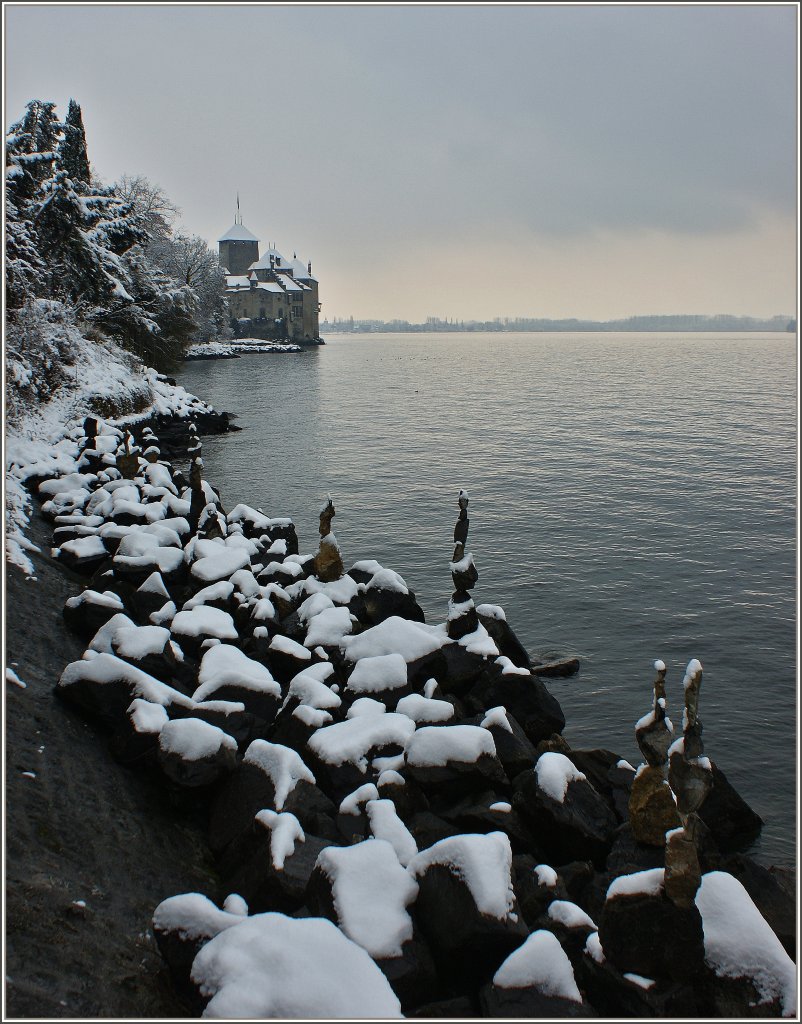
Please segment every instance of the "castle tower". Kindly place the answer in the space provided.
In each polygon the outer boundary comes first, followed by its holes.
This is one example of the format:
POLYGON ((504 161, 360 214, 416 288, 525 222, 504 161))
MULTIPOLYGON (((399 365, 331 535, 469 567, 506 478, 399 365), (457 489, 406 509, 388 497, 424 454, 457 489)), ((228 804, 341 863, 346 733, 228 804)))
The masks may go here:
POLYGON ((259 239, 246 229, 241 222, 235 224, 218 240, 220 265, 227 269, 228 273, 234 275, 245 275, 252 263, 257 262, 259 258, 258 245, 259 239))

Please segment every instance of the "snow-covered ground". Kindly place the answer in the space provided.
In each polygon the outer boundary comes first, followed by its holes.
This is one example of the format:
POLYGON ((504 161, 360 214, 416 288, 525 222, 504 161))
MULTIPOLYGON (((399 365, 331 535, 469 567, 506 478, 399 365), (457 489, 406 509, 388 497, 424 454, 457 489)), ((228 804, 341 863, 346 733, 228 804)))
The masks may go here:
POLYGON ((274 342, 253 338, 244 338, 225 342, 208 342, 192 345, 186 350, 185 358, 189 359, 216 358, 231 358, 241 354, 272 353, 295 352, 301 351, 301 346, 295 344, 274 342))
MULTIPOLYGON (((194 413, 211 411, 211 407, 179 386, 171 385, 129 353, 112 343, 88 340, 75 328, 64 328, 69 335, 72 363, 63 367, 59 387, 46 402, 18 402, 11 413, 11 402, 7 407, 5 431, 5 548, 7 560, 31 576, 35 571, 27 553, 33 546, 24 534, 30 518, 31 500, 23 482, 31 476, 75 473, 78 448, 75 437, 81 436, 80 425, 86 416, 102 416, 112 410, 124 410, 124 414, 106 419, 108 424, 118 427, 158 414, 188 416, 194 413)), ((8 390, 18 389, 22 394, 33 369, 23 360, 8 356, 8 390)))

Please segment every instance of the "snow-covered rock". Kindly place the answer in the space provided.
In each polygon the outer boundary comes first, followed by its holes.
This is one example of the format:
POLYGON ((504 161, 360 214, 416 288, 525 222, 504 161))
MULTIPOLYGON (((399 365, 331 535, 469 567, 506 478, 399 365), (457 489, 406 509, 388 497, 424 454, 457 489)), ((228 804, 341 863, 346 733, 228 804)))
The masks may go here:
POLYGON ((203 1015, 213 1018, 311 1019, 318 1018, 401 1018, 400 1005, 384 975, 361 946, 353 942, 330 921, 315 918, 296 920, 274 912, 252 916, 220 933, 200 950, 193 963, 192 978, 203 998, 210 999, 203 1015))
POLYGON ((741 883, 727 872, 715 871, 704 874, 696 898, 696 904, 702 916, 705 960, 720 978, 747 978, 753 983, 761 1001, 768 1004, 778 1000, 782 1016, 795 1017, 797 1010, 797 973, 795 965, 741 883))
POLYGON ((347 936, 360 945, 376 960, 401 957, 403 944, 412 938, 413 926, 407 908, 417 895, 418 886, 399 862, 393 846, 383 839, 371 839, 348 847, 327 847, 319 856, 310 885, 310 907, 335 921, 347 936))

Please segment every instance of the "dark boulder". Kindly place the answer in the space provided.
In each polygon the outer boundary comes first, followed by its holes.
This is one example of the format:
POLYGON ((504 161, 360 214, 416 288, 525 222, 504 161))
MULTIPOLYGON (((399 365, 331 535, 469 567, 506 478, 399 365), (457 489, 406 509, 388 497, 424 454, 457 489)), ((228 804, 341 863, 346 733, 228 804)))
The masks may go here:
MULTIPOLYGON (((517 776, 513 784, 513 805, 533 829, 550 863, 565 863, 575 859, 590 860, 599 865, 603 865, 610 848, 618 822, 610 806, 596 791, 587 779, 572 779, 568 781, 563 799, 557 799, 539 781, 537 768, 517 776)), ((538 763, 547 757, 565 757, 556 753, 543 755, 538 763)))
POLYGON ((679 908, 661 890, 608 895, 599 922, 599 938, 605 955, 617 969, 624 973, 633 973, 647 978, 686 982, 698 977, 704 969, 704 940, 701 915, 695 905, 679 908))
POLYGON ((454 836, 459 834, 459 830, 429 810, 415 812, 411 817, 404 820, 407 827, 415 840, 420 851, 426 849, 443 839, 454 836))
POLYGON ((482 988, 479 998, 483 1018, 497 1019, 514 1018, 520 1019, 541 1018, 553 1019, 572 1018, 591 1018, 597 1015, 586 1003, 545 994, 535 987, 515 988, 501 988, 491 984, 482 988))
POLYGON ((638 842, 635 838, 630 824, 626 821, 616 830, 611 848, 605 863, 606 871, 613 877, 645 870, 665 867, 665 846, 659 847, 638 842))
POLYGON ((133 592, 131 601, 132 609, 138 619, 143 622, 148 622, 151 614, 161 608, 172 599, 159 572, 155 571, 133 592))
POLYGON ((478 654, 469 652, 460 644, 452 643, 444 646, 441 653, 445 666, 445 670, 442 676, 438 680, 440 689, 443 694, 461 696, 468 692, 486 670, 488 664, 487 659, 478 654))
POLYGON ((196 718, 190 717, 171 721, 165 724, 159 735, 158 761, 165 774, 180 787, 195 788, 210 786, 235 770, 237 763, 237 744, 234 739, 215 726, 196 718))
POLYGON ((433 1001, 416 1007, 408 1015, 412 1017, 427 1019, 458 1019, 475 1018, 479 1016, 479 1009, 477 1000, 466 995, 462 995, 433 1001))
POLYGON ((555 733, 561 733, 565 725, 565 719, 559 704, 537 677, 511 672, 504 673, 502 666, 490 663, 466 696, 466 702, 476 713, 500 705, 506 708, 520 724, 529 740, 535 744, 555 733))
MULTIPOLYGON (((794 899, 780 883, 774 873, 743 854, 735 854, 726 858, 720 868, 737 878, 747 891, 753 902, 779 939, 790 957, 796 959, 797 918, 794 899)), ((712 869, 706 865, 703 870, 712 869)))
POLYGON ((417 602, 413 592, 385 588, 379 585, 375 586, 368 584, 362 596, 364 611, 369 625, 376 625, 392 616, 396 616, 418 622, 425 622, 425 614, 417 602))
POLYGON ((537 676, 551 677, 560 678, 569 677, 577 674, 580 668, 580 662, 578 658, 566 658, 552 662, 533 666, 532 673, 537 676))
POLYGON ((615 1019, 628 1018, 642 1019, 657 1018, 693 1018, 712 1019, 716 1016, 713 1002, 708 991, 697 979, 694 983, 675 982, 648 978, 641 982, 628 978, 607 959, 596 960, 586 952, 575 965, 575 979, 589 1002, 602 1017, 615 1019))
POLYGON ((381 799, 391 799, 398 815, 407 824, 415 814, 428 811, 430 806, 427 798, 418 784, 405 772, 391 774, 380 776, 378 782, 378 792, 381 799))
POLYGON ((241 895, 247 902, 251 913, 274 912, 292 914, 305 904, 306 890, 318 856, 323 849, 332 845, 332 841, 306 833, 304 841, 296 841, 292 853, 283 859, 274 859, 271 853, 271 831, 254 818, 251 829, 243 834, 230 845, 220 863, 220 870, 227 888, 241 895))
POLYGON ((115 593, 109 590, 102 593, 89 589, 67 600, 63 613, 65 622, 72 631, 86 639, 90 639, 115 615, 124 611, 125 606, 121 598, 115 593))
MULTIPOLYGON (((256 758, 249 760, 247 751, 246 758, 215 792, 210 802, 209 825, 209 842, 213 851, 219 854, 234 840, 251 829, 254 816, 262 809, 288 810, 297 817, 305 831, 338 842, 338 834, 334 822, 337 807, 309 780, 312 776, 298 778, 292 788, 280 802, 281 806, 276 806, 277 785, 286 787, 287 772, 296 777, 302 774, 297 762, 282 753, 282 764, 288 764, 291 768, 275 771, 256 758)), ((280 751, 289 749, 281 746, 280 751)))
POLYGON ((428 946, 421 938, 414 937, 403 944, 400 956, 375 960, 377 964, 385 975, 401 1004, 402 1012, 408 1015, 420 1004, 437 996, 441 990, 433 958, 428 946))
POLYGON ((492 791, 471 794, 457 801, 444 805, 441 801, 435 804, 434 809, 443 819, 453 825, 459 832, 483 834, 496 831, 504 832, 508 836, 513 850, 523 852, 535 848, 537 842, 531 831, 516 812, 509 804, 499 800, 498 795, 492 791))
POLYGON ((497 756, 507 776, 511 780, 522 772, 532 768, 537 758, 536 750, 513 715, 505 710, 503 720, 486 720, 486 716, 481 714, 466 720, 466 724, 480 725, 486 721, 485 727, 490 732, 495 744, 497 756), (504 720, 509 727, 505 727, 504 720))
POLYGON ((526 923, 531 927, 546 911, 549 904, 555 900, 568 900, 568 894, 557 873, 530 854, 518 854, 513 857, 512 867, 514 891, 526 923))
POLYGON ((407 743, 405 772, 417 782, 430 799, 435 796, 447 799, 457 799, 467 794, 490 789, 505 793, 509 787, 509 781, 496 755, 492 738, 487 731, 476 726, 458 725, 420 727, 407 743))
POLYGON ((253 740, 261 737, 264 726, 264 722, 245 710, 237 703, 219 700, 213 700, 206 702, 195 702, 192 708, 187 710, 186 715, 179 714, 174 717, 195 717, 221 729, 235 739, 240 750, 244 751, 253 740))
POLYGON ((89 578, 108 562, 109 556, 102 539, 98 536, 94 535, 66 541, 57 550, 57 556, 60 563, 75 573, 89 578))
POLYGON ((199 893, 188 893, 167 898, 157 907, 153 917, 153 931, 159 950, 167 964, 176 987, 188 1003, 195 1014, 199 1016, 202 1012, 204 1001, 199 998, 196 987, 190 982, 190 973, 195 956, 205 944, 222 931, 239 923, 244 917, 220 909, 205 896, 199 893))
POLYGON ((532 665, 529 655, 506 620, 495 614, 491 614, 487 605, 478 605, 477 612, 479 620, 495 643, 501 656, 506 657, 517 667, 531 669, 532 665))
POLYGON ((431 947, 441 975, 453 982, 473 988, 488 980, 508 954, 522 943, 529 931, 518 913, 501 919, 480 912, 466 883, 443 865, 430 865, 419 879, 420 890, 414 909, 415 920, 431 947))
POLYGON ((713 786, 698 811, 699 817, 709 829, 715 841, 723 852, 733 852, 741 849, 753 841, 759 834, 762 828, 763 822, 759 815, 750 808, 733 787, 722 770, 711 760, 713 786))

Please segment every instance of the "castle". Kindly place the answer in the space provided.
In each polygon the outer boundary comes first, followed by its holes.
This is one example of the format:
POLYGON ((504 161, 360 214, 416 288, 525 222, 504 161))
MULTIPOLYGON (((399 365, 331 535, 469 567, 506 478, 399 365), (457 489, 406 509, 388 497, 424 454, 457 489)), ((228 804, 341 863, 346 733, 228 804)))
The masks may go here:
POLYGON ((294 253, 292 260, 287 260, 274 248, 270 247, 259 257, 259 239, 246 228, 238 215, 233 226, 218 239, 219 259, 225 275, 225 293, 237 335, 305 343, 319 343, 319 316, 318 281, 312 276, 311 262, 305 265, 294 253))

